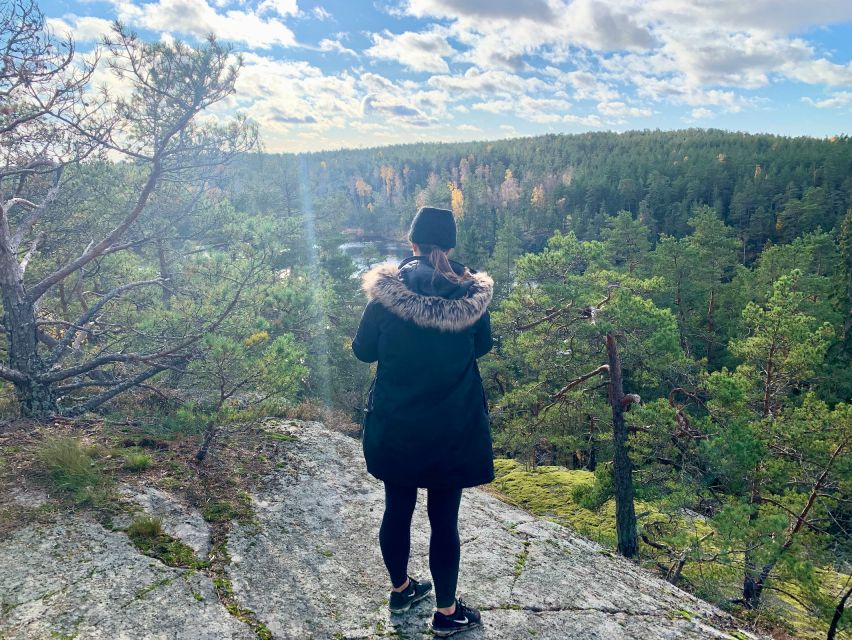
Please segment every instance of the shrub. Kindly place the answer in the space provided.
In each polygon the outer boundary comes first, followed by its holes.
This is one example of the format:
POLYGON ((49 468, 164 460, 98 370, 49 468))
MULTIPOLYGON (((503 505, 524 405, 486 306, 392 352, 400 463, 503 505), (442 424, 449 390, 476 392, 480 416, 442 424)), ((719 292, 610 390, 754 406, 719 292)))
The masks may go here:
POLYGON ((581 485, 577 486, 572 489, 572 497, 579 506, 592 511, 598 511, 614 494, 614 481, 612 468, 609 464, 603 465, 597 467, 594 473, 594 482, 591 486, 585 485, 581 485))

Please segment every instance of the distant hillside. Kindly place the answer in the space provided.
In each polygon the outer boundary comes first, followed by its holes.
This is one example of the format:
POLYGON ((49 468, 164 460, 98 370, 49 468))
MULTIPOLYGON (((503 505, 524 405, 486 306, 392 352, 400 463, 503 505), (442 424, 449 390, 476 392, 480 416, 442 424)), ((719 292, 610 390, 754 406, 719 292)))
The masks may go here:
POLYGON ((511 228, 524 250, 537 249, 554 229, 573 229, 580 238, 597 238, 605 219, 621 210, 629 210, 657 234, 681 236, 688 232, 687 220, 696 204, 712 205, 723 220, 738 230, 747 262, 768 242, 785 242, 814 229, 831 230, 852 205, 852 146, 847 135, 826 140, 734 133, 717 130, 692 129, 670 132, 655 131, 554 135, 487 142, 441 144, 423 143, 359 150, 344 150, 292 156, 256 155, 244 158, 232 171, 230 185, 235 201, 250 208, 270 204, 269 198, 291 208, 301 208, 300 185, 307 187, 318 223, 328 229, 355 228, 390 235, 402 233, 419 203, 452 207, 461 216, 461 256, 483 263, 494 251, 503 229, 511 228))

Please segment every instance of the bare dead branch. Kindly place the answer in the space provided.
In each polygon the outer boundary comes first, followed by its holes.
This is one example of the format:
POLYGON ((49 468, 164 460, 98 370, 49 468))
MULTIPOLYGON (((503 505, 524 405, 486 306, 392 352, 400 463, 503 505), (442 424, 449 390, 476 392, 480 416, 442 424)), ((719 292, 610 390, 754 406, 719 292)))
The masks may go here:
POLYGON ((98 302, 91 307, 70 326, 68 328, 56 347, 45 360, 45 366, 49 367, 54 365, 61 357, 66 348, 70 345, 80 328, 89 323, 100 311, 108 302, 133 289, 153 284, 158 284, 162 281, 159 279, 146 280, 128 283, 115 288, 103 295, 98 302))
POLYGON ((22 276, 26 271, 27 267, 39 244, 45 238, 44 234, 39 234, 33 241, 29 249, 23 258, 20 263, 20 272, 22 276))
POLYGON ((77 406, 61 412, 63 416, 71 417, 76 416, 96 408, 128 389, 137 386, 146 380, 163 371, 165 367, 154 366, 125 381, 77 406))
MULTIPOLYGON (((12 237, 10 243, 15 252, 26 236, 56 198, 59 192, 58 182, 48 191, 43 201, 38 205, 27 201, 33 210, 30 214, 18 227, 15 233, 12 237)), ((7 213, 9 209, 7 205, 6 209, 7 213)))
POLYGON ((582 375, 574 380, 573 380, 566 385, 555 394, 552 397, 556 399, 560 398, 573 388, 591 378, 609 370, 609 364, 604 364, 592 371, 582 375))

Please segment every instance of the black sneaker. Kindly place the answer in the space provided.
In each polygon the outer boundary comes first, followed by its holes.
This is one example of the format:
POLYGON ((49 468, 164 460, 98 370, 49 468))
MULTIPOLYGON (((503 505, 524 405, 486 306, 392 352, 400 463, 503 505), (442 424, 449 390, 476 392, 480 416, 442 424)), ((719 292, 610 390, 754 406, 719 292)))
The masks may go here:
POLYGON ((461 599, 457 599, 454 613, 448 616, 437 611, 434 614, 432 624, 432 630, 435 636, 442 637, 447 637, 457 633, 481 626, 481 617, 479 611, 466 605, 461 599))
POLYGON ((389 608, 392 613, 398 614, 408 611, 413 604, 422 600, 432 591, 432 583, 429 581, 419 582, 409 576, 409 584, 407 588, 400 592, 391 591, 389 601, 389 608))

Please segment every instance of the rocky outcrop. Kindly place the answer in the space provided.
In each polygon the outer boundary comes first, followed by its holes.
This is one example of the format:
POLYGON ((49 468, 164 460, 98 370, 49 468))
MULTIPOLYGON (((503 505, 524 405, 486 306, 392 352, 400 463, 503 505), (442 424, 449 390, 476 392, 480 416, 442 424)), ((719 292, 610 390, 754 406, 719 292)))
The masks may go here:
POLYGON ((189 640, 252 639, 256 637, 249 627, 233 618, 218 601, 210 579, 202 573, 170 567, 139 553, 123 533, 109 531, 100 525, 77 517, 67 517, 57 524, 22 528, 0 543, 0 637, 5 640, 78 639, 129 640, 189 640))
MULTIPOLYGON (((231 561, 226 570, 236 601, 277 638, 431 638, 428 627, 435 600, 428 599, 403 616, 390 616, 386 606, 388 585, 377 542, 383 500, 382 485, 365 473, 358 443, 315 422, 274 422, 265 428, 289 436, 272 473, 252 495, 255 516, 250 523, 232 523, 227 543, 231 561)), ((458 590, 467 601, 483 610, 484 629, 466 633, 466 639, 692 639, 746 637, 729 616, 563 527, 532 516, 479 490, 466 490, 461 506, 462 568, 458 590)), ((249 638, 258 636, 217 601, 210 578, 204 572, 171 568, 138 553, 124 535, 77 517, 54 524, 22 528, 0 543, 0 638, 15 639, 49 637, 51 633, 80 638, 249 638)), ((428 528, 423 490, 412 530, 411 575, 428 577, 428 528)), ((174 516, 175 499, 149 493, 136 501, 174 516)))

